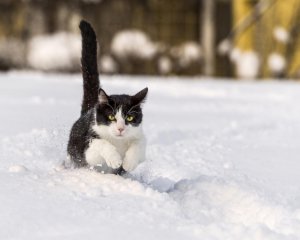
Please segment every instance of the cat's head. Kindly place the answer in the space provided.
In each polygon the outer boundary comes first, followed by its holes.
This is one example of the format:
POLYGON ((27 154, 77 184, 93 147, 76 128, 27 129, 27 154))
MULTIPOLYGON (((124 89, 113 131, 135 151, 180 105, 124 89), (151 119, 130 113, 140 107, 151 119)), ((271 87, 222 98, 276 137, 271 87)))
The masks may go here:
POLYGON ((132 96, 128 95, 107 95, 103 89, 100 89, 99 92, 98 103, 96 107, 96 124, 95 129, 101 136, 106 137, 110 137, 120 139, 133 138, 138 137, 141 132, 141 126, 143 115, 141 105, 145 100, 149 88, 145 88, 136 94, 132 96))

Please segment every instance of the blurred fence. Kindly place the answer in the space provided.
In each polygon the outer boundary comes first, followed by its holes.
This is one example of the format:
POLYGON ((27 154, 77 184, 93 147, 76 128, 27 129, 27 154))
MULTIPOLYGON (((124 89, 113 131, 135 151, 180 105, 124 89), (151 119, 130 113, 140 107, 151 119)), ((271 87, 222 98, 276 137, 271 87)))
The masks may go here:
POLYGON ((298 78, 300 66, 299 35, 299 27, 300 0, 136 0, 26 0, 0 0, 0 69, 5 70, 14 68, 21 69, 35 69, 47 71, 80 71, 80 37, 78 29, 79 22, 82 18, 91 22, 96 30, 101 48, 99 52, 99 65, 101 72, 126 74, 197 75, 203 74, 226 77, 255 78, 298 78))
MULTIPOLYGON (((102 72, 111 73, 146 74, 185 74, 192 75, 201 74, 203 61, 200 41, 201 35, 202 0, 110 0, 30 0, 26 1, 20 0, 0 0, 0 66, 1 70, 13 68, 30 68, 48 71, 56 70, 63 71, 79 71, 80 46, 78 42, 78 22, 83 18, 91 22, 95 27, 101 46, 99 61, 102 72)), ((230 2, 218 1, 217 8, 217 24, 221 25, 217 33, 217 40, 223 39, 230 30, 230 2)), ((217 76, 230 76, 231 71, 227 58, 219 57, 217 61, 217 76)))
POLYGON ((299 36, 300 22, 300 0, 263 0, 259 1, 239 0, 232 0, 233 10, 234 27, 227 40, 223 42, 223 46, 230 45, 227 52, 232 61, 235 66, 236 76, 244 78, 299 78, 300 74, 300 40, 299 36))

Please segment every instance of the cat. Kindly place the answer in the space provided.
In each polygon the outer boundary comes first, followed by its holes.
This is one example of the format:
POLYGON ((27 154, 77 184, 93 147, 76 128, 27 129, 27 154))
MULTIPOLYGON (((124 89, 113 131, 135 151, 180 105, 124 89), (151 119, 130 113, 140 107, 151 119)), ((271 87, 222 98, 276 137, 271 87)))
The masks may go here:
POLYGON ((145 138, 142 127, 143 114, 142 111, 142 103, 144 103, 149 89, 145 88, 136 94, 132 96, 124 94, 120 95, 109 95, 100 87, 98 70, 97 65, 97 42, 96 35, 91 25, 87 22, 83 20, 79 23, 82 39, 82 55, 81 59, 83 82, 83 97, 80 117, 74 124, 70 133, 67 149, 69 162, 76 167, 87 167, 95 169, 103 173, 122 174, 135 169, 139 163, 145 159, 145 138))

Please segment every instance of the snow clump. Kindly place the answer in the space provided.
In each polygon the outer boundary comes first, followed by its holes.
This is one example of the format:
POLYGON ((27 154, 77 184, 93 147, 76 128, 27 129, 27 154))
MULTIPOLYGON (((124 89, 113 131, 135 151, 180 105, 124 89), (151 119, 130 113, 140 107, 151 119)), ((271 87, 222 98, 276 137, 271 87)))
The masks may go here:
POLYGON ((105 55, 101 57, 100 62, 100 68, 102 72, 107 73, 115 73, 118 69, 117 63, 115 61, 112 57, 108 55, 105 55))
POLYGON ((158 51, 159 48, 157 44, 151 41, 151 39, 143 32, 139 30, 123 30, 125 31, 118 32, 114 37, 111 44, 111 49, 114 54, 118 57, 123 58, 131 57, 135 57, 143 59, 151 59, 155 56, 158 51))
POLYGON ((28 50, 28 54, 27 58, 29 66, 35 69, 47 71, 56 70, 72 70, 76 69, 80 66, 79 62, 81 51, 81 40, 80 35, 63 32, 50 35, 42 35, 34 37, 30 40, 28 50))
POLYGON ((258 73, 259 73, 260 63, 259 57, 257 53, 253 51, 246 51, 242 52, 240 49, 234 48, 230 55, 230 60, 236 64, 237 76, 241 78, 250 79, 257 77, 258 73))
POLYGON ((278 41, 283 43, 287 43, 290 39, 290 35, 288 31, 283 27, 276 27, 273 32, 274 38, 278 41))
POLYGON ((185 67, 189 66, 191 63, 195 62, 200 61, 201 57, 202 57, 202 53, 200 45, 195 42, 187 42, 182 44, 179 46, 175 47, 171 49, 171 55, 179 60, 179 62, 180 66, 185 67))
POLYGON ((167 74, 171 72, 172 70, 172 62, 169 57, 163 56, 158 59, 158 64, 159 72, 162 74, 167 74))
POLYGON ((8 171, 14 173, 26 172, 28 170, 25 166, 21 165, 13 165, 9 167, 8 171))
POLYGON ((273 73, 279 73, 283 72, 286 66, 286 61, 282 55, 278 53, 272 53, 268 58, 268 65, 270 69, 273 73))
POLYGON ((229 53, 230 53, 230 51, 232 48, 232 42, 228 39, 226 39, 222 41, 218 46, 218 53, 221 55, 225 55, 229 53))

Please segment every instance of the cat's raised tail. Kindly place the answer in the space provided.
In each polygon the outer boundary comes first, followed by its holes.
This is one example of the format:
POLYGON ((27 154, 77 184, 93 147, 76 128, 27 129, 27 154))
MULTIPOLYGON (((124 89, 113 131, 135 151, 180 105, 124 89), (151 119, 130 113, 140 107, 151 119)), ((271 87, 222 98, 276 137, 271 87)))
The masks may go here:
POLYGON ((95 32, 92 27, 87 21, 81 20, 79 27, 81 32, 82 40, 81 64, 82 68, 83 84, 83 98, 82 102, 81 115, 83 115, 87 112, 94 107, 98 100, 99 80, 99 76, 97 64, 97 43, 96 36, 95 32))

